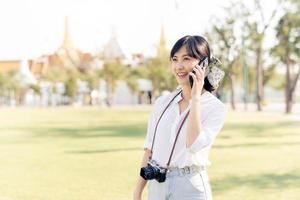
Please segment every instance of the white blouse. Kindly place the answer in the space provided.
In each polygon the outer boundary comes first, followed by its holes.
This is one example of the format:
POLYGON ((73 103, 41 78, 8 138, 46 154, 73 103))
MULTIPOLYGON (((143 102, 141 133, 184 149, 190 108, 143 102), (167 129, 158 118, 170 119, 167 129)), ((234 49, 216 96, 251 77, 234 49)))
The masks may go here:
MULTIPOLYGON (((186 146, 186 139, 188 119, 185 122, 179 134, 178 138, 171 161, 170 167, 178 167, 180 168, 193 165, 204 166, 210 165, 208 158, 209 151, 217 135, 223 126, 227 112, 227 107, 217 98, 211 93, 206 91, 201 96, 201 119, 202 129, 195 141, 188 149, 186 146)), ((183 99, 180 93, 174 100, 164 114, 159 123, 156 134, 153 150, 152 159, 158 162, 160 165, 165 167, 168 161, 178 129, 182 120, 185 116, 191 106, 191 99, 187 108, 180 114, 179 102, 183 99)), ((158 97, 154 103, 148 123, 147 133, 144 145, 144 148, 151 149, 155 126, 161 114, 171 100, 179 91, 179 90, 174 91, 174 92, 158 97)))

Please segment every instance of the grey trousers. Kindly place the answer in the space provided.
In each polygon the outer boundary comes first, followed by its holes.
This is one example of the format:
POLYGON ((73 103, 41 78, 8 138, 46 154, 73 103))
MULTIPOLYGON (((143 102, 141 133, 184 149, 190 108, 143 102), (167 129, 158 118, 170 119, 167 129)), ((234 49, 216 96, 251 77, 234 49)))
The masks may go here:
POLYGON ((175 171, 167 173, 167 178, 165 182, 161 183, 157 182, 156 180, 152 180, 148 181, 148 200, 212 200, 212 194, 208 176, 206 170, 196 171, 198 172, 187 173, 183 173, 180 171, 175 171))

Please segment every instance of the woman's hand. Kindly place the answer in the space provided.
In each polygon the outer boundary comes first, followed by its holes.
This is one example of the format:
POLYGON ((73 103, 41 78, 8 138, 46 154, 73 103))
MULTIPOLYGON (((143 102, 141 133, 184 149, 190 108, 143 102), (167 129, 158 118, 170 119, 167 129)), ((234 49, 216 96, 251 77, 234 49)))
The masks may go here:
MULTIPOLYGON (((148 181, 144 180, 141 176, 138 176, 138 178, 136 186, 133 193, 133 200, 139 200, 143 199, 140 197, 142 197, 142 193, 147 182, 148 181)), ((151 150, 147 149, 145 149, 144 154, 141 165, 141 167, 143 167, 147 166, 148 160, 149 162, 149 158, 151 155, 151 150)))
POLYGON ((200 65, 202 66, 196 65, 193 69, 194 72, 195 70, 195 74, 192 72, 190 72, 190 74, 192 77, 194 82, 193 86, 191 90, 191 99, 196 98, 196 99, 201 97, 201 93, 203 88, 204 83, 205 67, 206 63, 204 62, 200 65))

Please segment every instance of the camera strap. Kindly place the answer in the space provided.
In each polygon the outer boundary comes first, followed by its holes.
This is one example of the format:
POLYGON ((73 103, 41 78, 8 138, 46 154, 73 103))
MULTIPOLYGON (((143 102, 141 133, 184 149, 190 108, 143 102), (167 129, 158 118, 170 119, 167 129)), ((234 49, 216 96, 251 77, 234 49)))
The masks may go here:
POLYGON ((190 111, 189 109, 182 121, 177 131, 176 137, 173 145, 172 149, 167 165, 168 168, 170 164, 170 163, 175 147, 175 145, 177 141, 178 137, 182 127, 184 124, 190 112, 190 111))
MULTIPOLYGON (((182 93, 182 90, 180 90, 171 100, 163 111, 158 120, 155 127, 154 131, 154 135, 151 148, 151 155, 149 159, 153 158, 152 157, 152 154, 155 140, 157 129, 160 121, 164 114, 171 104, 175 99, 176 97, 182 93)), ((176 137, 173 145, 172 150, 167 164, 167 168, 169 165, 175 148, 175 145, 177 141, 179 134, 190 112, 191 111, 188 111, 182 121, 177 131, 176 137)))

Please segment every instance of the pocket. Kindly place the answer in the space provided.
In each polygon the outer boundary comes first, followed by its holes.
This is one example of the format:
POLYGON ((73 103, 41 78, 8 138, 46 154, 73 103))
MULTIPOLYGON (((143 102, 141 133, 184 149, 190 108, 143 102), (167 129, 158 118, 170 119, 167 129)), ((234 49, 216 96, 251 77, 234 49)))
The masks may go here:
POLYGON ((205 189, 205 185, 206 185, 205 181, 206 181, 202 176, 200 172, 196 172, 198 173, 194 173, 185 175, 185 177, 188 181, 188 187, 190 187, 190 189, 196 190, 204 193, 206 192, 205 189))
POLYGON ((160 183, 155 180, 148 180, 148 199, 150 200, 155 199, 153 200, 160 199, 165 195, 166 191, 166 182, 160 183))

